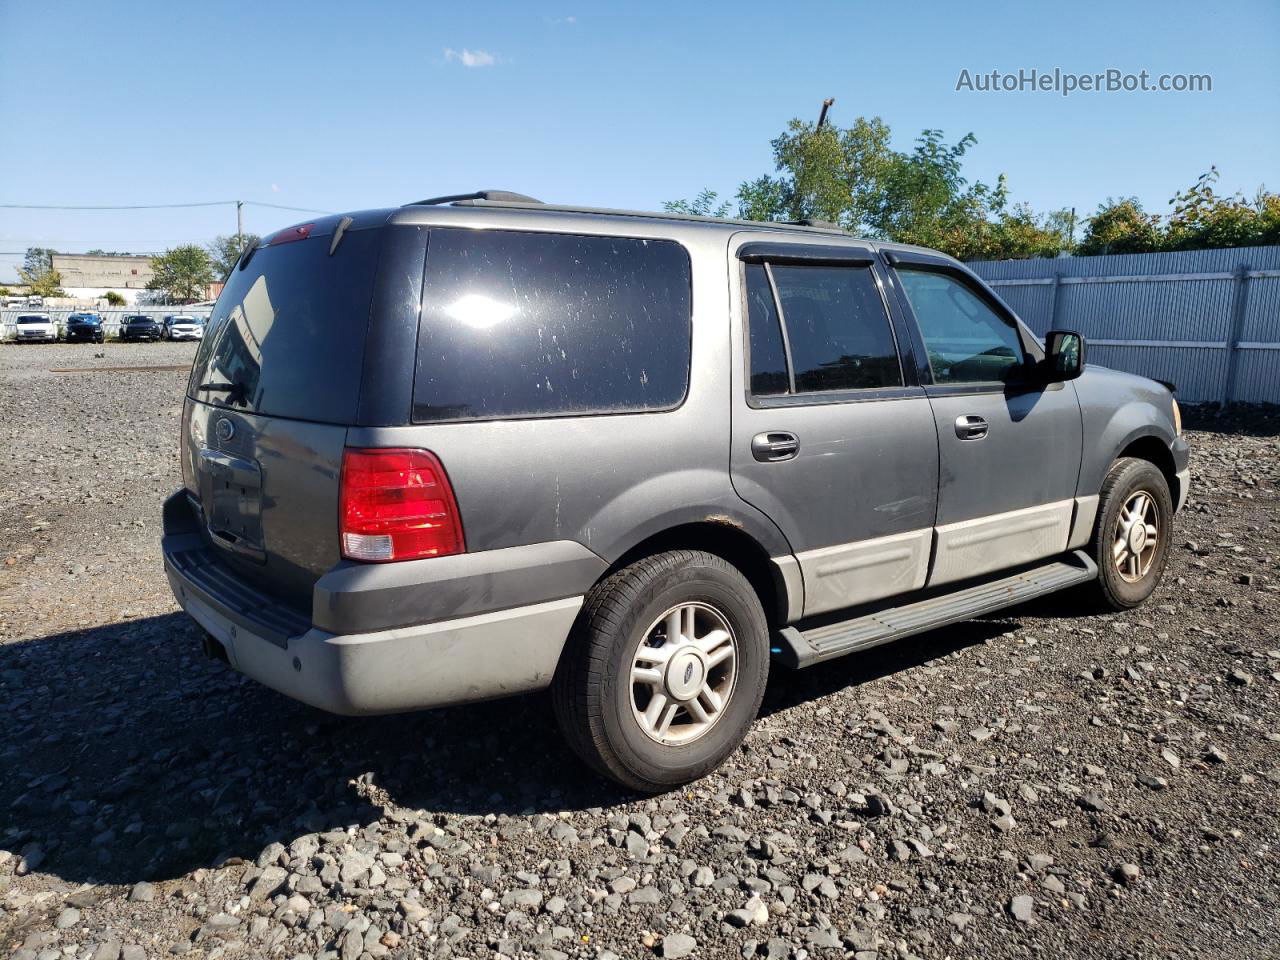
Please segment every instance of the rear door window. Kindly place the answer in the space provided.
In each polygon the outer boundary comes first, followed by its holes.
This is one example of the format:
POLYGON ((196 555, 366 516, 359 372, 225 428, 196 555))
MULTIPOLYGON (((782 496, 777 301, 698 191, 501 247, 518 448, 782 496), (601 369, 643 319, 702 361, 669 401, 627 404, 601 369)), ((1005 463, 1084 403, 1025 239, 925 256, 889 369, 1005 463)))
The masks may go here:
POLYGON ((273 416, 332 423, 353 423, 358 399, 366 335, 382 229, 348 230, 332 257, 328 235, 266 246, 254 251, 244 269, 233 269, 209 319, 194 364, 188 393, 195 399, 273 416))
MULTIPOLYGON (((795 394, 800 394, 897 387, 903 384, 901 368, 889 318, 870 265, 846 266, 773 264, 768 267, 778 299, 795 394)), ((779 373, 777 355, 783 341, 778 329, 777 308, 767 286, 763 267, 749 266, 747 273, 748 314, 750 333, 752 394, 759 396, 789 392, 785 366, 779 373)))
POLYGON ((432 230, 429 241, 413 403, 413 420, 426 421, 670 410, 682 402, 688 386, 691 344, 691 271, 688 253, 675 241, 565 234, 441 228, 432 230))

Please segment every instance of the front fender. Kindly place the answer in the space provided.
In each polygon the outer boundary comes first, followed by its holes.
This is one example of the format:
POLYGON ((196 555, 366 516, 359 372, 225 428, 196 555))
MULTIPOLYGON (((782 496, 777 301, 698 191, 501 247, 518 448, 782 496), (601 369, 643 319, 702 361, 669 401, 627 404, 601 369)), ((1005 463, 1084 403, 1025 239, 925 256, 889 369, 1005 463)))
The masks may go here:
POLYGON ((1142 377, 1098 367, 1089 367, 1075 382, 1080 404, 1084 441, 1082 462, 1077 496, 1090 496, 1098 494, 1110 466, 1125 449, 1135 442, 1149 437, 1157 439, 1170 453, 1177 470, 1185 469, 1186 445, 1176 433, 1173 418, 1171 393, 1165 386, 1142 377))

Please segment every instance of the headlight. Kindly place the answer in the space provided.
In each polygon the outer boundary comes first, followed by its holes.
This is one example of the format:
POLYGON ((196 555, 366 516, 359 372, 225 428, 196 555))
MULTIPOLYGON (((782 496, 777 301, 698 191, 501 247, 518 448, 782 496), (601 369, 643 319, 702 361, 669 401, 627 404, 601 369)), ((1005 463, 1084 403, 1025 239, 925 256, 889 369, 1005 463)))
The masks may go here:
POLYGON ((1172 400, 1172 409, 1175 432, 1176 436, 1181 436, 1182 432, 1182 424, 1179 404, 1175 397, 1172 400))

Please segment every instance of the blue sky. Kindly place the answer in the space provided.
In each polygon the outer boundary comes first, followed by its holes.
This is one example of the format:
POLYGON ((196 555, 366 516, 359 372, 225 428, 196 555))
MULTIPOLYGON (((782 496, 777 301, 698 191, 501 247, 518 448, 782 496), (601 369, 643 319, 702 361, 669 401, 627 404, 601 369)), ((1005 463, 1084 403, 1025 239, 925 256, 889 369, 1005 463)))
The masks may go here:
MULTIPOLYGON (((1083 216, 1108 196, 1136 195, 1153 212, 1213 163, 1222 171, 1221 188, 1252 193, 1262 182, 1280 190, 1280 2, 1245 0, 1218 9, 1190 2, 796 3, 677 4, 344 2, 0 2, 1 203, 136 204, 242 199, 335 211, 403 203, 429 195, 487 187, 514 189, 551 201, 648 208, 708 187, 731 196, 741 181, 771 169, 769 142, 793 116, 815 118, 823 97, 835 97, 834 122, 880 115, 905 149, 925 126, 978 137, 965 171, 988 182, 1006 172, 1013 197, 1041 209, 1076 206, 1083 216), (1212 93, 957 93, 959 71, 1033 69, 1088 73, 1105 70, 1211 74, 1212 93)), ((0 252, 35 245, 149 251, 234 230, 234 208, 157 211, 61 212, 0 209, 0 252)), ((245 228, 262 233, 305 217, 285 211, 248 207, 245 228)), ((14 256, 0 256, 0 280, 12 279, 14 256)))

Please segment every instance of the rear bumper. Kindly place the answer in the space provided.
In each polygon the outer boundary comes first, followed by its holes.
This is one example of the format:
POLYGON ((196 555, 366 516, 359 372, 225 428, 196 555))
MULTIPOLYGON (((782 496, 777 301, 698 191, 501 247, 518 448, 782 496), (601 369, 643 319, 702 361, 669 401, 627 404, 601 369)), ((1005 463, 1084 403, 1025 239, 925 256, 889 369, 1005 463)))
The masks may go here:
POLYGON ((513 695, 549 687, 562 647, 584 598, 576 597, 421 626, 362 634, 337 635, 313 628, 289 640, 283 648, 237 623, 176 577, 166 564, 171 586, 183 609, 224 647, 231 667, 292 698, 336 714, 359 715, 400 712, 513 695))
MULTIPOLYGON (((311 619, 280 605, 221 563, 193 525, 193 512, 181 491, 165 503, 164 567, 177 602, 225 649, 229 663, 237 670, 290 697, 334 713, 352 715, 400 712, 512 695, 548 687, 595 568, 579 557, 569 562, 565 543, 552 543, 400 564, 340 566, 317 582, 311 619), (416 621, 386 627, 387 615, 416 621), (546 568, 558 572, 559 591, 546 577, 546 568), (521 563, 513 566, 510 552, 519 550, 521 563), (542 595, 531 598, 527 585, 534 584, 542 595)), ((570 544, 601 566, 604 562, 576 544, 570 544)))

